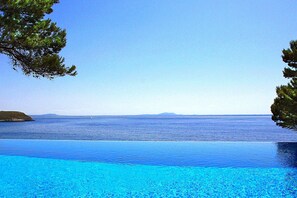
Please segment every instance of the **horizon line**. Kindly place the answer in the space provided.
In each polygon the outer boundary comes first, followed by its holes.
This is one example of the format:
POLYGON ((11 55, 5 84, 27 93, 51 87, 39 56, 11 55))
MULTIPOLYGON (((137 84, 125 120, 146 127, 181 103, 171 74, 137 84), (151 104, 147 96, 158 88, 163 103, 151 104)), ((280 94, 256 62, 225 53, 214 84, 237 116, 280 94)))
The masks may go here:
POLYGON ((74 116, 72 117, 79 116, 86 116, 84 117, 90 116, 88 117, 95 116, 169 116, 167 117, 174 116, 270 116, 273 114, 262 113, 264 114, 256 114, 258 113, 252 114, 182 114, 168 113, 150 114, 112 114, 84 114, 80 115, 76 114, 75 115, 63 114, 48 113, 44 114, 28 114, 31 116, 68 116, 66 117, 74 116))

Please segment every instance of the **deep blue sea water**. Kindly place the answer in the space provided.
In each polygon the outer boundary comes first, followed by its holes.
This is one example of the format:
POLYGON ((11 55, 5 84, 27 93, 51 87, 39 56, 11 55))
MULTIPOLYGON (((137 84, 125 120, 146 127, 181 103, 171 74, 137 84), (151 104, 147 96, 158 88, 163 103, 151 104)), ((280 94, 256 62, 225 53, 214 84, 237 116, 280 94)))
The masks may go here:
POLYGON ((149 142, 85 141, 28 140, 0 140, 0 197, 143 197, 284 197, 297 197, 297 143, 229 142, 149 142))
POLYGON ((59 117, 48 117, 32 116, 37 121, 31 122, 9 123, 0 122, 0 139, 64 139, 87 140, 150 140, 173 141, 267 141, 271 142, 290 141, 297 141, 297 133, 290 130, 277 127, 271 119, 269 115, 261 116, 249 115, 251 116, 103 116, 59 117))

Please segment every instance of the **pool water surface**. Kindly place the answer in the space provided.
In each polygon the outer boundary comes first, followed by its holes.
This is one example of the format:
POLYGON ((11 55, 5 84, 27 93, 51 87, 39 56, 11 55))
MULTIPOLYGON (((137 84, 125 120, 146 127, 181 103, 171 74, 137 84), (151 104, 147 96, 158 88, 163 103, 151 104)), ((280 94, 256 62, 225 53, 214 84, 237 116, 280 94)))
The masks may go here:
POLYGON ((207 142, 124 142, 60 141, 18 140, 0 140, 0 197, 297 197, 297 143, 207 142))

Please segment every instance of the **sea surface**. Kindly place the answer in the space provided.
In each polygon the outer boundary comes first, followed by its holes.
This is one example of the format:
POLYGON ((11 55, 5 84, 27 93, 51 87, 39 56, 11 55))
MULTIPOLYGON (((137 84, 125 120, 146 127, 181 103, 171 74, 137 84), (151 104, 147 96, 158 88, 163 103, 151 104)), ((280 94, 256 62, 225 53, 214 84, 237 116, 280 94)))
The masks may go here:
POLYGON ((37 116, 32 117, 36 120, 32 122, 22 122, 16 123, 0 122, 0 139, 45 139, 68 140, 118 140, 141 141, 250 141, 273 142, 282 142, 297 141, 297 132, 279 127, 271 120, 270 115, 250 115, 206 116, 152 116, 145 115, 141 116, 76 116, 72 117, 62 116, 55 117, 37 116))
POLYGON ((108 197, 123 198, 138 197, 163 198, 172 197, 274 197, 288 197, 293 198, 297 197, 297 143, 291 142, 198 142, 144 141, 98 141, 54 140, 0 140, 0 197, 108 197))

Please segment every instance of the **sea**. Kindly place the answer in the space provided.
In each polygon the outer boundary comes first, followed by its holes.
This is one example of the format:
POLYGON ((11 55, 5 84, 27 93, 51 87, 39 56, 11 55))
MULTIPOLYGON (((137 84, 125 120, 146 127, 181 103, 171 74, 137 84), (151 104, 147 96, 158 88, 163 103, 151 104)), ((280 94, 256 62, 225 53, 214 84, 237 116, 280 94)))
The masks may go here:
POLYGON ((297 132, 292 130, 286 129, 276 126, 272 120, 270 115, 198 115, 191 116, 181 115, 150 115, 128 116, 59 116, 32 116, 35 121, 29 122, 0 122, 0 139, 38 139, 61 140, 95 140, 118 141, 230 141, 285 142, 293 142, 297 141, 297 132))

